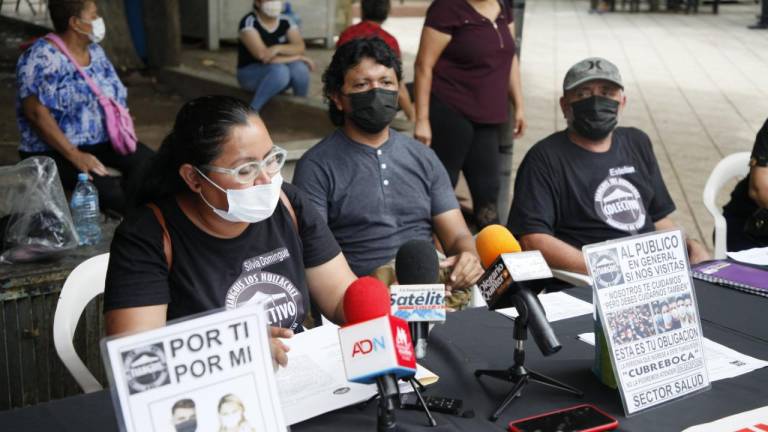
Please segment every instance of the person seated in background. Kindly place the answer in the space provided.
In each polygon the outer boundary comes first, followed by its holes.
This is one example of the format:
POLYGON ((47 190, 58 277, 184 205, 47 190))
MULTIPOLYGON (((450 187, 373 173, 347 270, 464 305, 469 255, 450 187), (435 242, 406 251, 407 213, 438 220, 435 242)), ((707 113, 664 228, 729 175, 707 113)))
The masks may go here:
POLYGON ((308 95, 310 80, 309 72, 314 69, 314 62, 304 55, 305 44, 298 27, 290 18, 281 14, 284 5, 278 0, 254 0, 254 10, 243 17, 239 25, 237 78, 241 87, 254 93, 250 104, 255 111, 259 111, 272 97, 291 87, 294 95, 304 97, 308 95))
MULTIPOLYGON (((49 156, 55 161, 63 187, 67 190, 74 190, 79 172, 89 173, 98 191, 101 208, 123 213, 129 204, 128 192, 136 180, 140 166, 153 154, 152 150, 138 142, 136 151, 127 155, 120 155, 112 147, 106 125, 106 118, 96 95, 74 65, 62 51, 46 38, 40 38, 20 56, 16 69, 16 115, 21 137, 19 148, 20 157, 49 156), (118 169, 123 177, 112 176, 106 166, 118 169)), ((105 37, 106 27, 93 0, 50 0, 48 7, 56 35, 62 40, 70 53, 104 95, 113 99, 122 105, 127 107, 127 91, 99 43, 105 37)))
POLYGON ((393 51, 379 38, 353 40, 339 47, 323 76, 324 94, 328 101, 330 117, 337 130, 306 152, 298 162, 294 176, 294 183, 305 192, 327 222, 355 273, 361 277, 392 261, 401 245, 412 239, 432 240, 434 232, 449 257, 440 265, 453 268, 446 283, 456 290, 465 290, 476 282, 482 272, 474 241, 461 213, 446 171, 431 149, 389 127, 396 112, 401 66, 393 51))
MULTIPOLYGON (((586 245, 631 235, 678 227, 670 216, 675 207, 666 187, 648 136, 637 128, 616 127, 627 100, 618 68, 604 58, 588 58, 573 65, 565 76, 560 106, 568 125, 567 129, 553 134, 534 145, 525 156, 517 172, 508 226, 525 250, 540 250, 551 267, 581 273, 587 272, 581 248, 586 245)), ((709 258, 708 252, 699 242, 688 238, 687 243, 690 262, 697 263, 709 258)))
POLYGON ((166 321, 224 307, 230 309, 248 303, 258 292, 271 296, 273 306, 267 309, 275 358, 281 365, 286 363, 285 347, 278 339, 303 330, 303 324, 310 313, 310 304, 335 323, 344 323, 342 299, 346 288, 356 279, 332 234, 315 208, 298 189, 284 182, 280 173, 287 153, 274 145, 264 124, 245 102, 225 96, 209 96, 190 101, 181 108, 171 131, 150 163, 137 197, 140 204, 117 228, 111 245, 104 297, 106 327, 108 335, 146 330, 163 326, 166 321))
POLYGON ((724 209, 723 213, 727 223, 727 251, 736 251, 758 247, 768 246, 768 118, 757 134, 751 155, 749 175, 738 183, 731 195, 731 199, 724 209))
MULTIPOLYGON (((396 38, 388 32, 382 28, 382 24, 387 18, 391 8, 391 4, 390 0, 361 0, 360 4, 362 19, 360 23, 351 26, 344 30, 339 36, 336 46, 337 48, 353 39, 368 37, 379 37, 392 49, 398 59, 402 59, 400 48, 396 38)), ((403 81, 401 81, 399 90, 398 103, 409 121, 414 121, 415 114, 413 104, 409 93, 403 81)))

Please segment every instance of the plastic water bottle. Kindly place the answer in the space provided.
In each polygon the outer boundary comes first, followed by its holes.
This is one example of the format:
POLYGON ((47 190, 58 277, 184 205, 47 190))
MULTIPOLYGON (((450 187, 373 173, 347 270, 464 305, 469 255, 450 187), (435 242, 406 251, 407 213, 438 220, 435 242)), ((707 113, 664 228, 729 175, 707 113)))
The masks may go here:
POLYGON ((78 182, 73 192, 70 205, 75 226, 78 236, 80 245, 92 245, 97 243, 101 240, 100 216, 98 196, 98 192, 95 186, 89 180, 88 173, 80 173, 78 176, 78 182))

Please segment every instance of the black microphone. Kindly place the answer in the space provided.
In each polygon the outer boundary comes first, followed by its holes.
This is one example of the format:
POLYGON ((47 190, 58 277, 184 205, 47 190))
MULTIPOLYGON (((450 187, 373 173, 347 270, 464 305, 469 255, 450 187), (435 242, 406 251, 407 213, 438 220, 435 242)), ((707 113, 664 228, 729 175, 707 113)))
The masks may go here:
MULTIPOLYGON (((411 285, 434 284, 439 283, 439 264, 435 248, 431 242, 423 240, 410 240, 401 246, 397 253, 395 261, 396 274, 399 285, 411 285)), ((423 358, 426 354, 429 323, 425 321, 410 321, 409 324, 417 359, 423 358)))

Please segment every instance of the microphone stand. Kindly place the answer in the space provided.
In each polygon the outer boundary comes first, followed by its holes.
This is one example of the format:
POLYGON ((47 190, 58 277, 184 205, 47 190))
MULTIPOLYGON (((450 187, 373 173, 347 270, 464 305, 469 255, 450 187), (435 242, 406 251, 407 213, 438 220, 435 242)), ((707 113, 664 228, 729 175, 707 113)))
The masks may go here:
POLYGON ((412 342, 417 359, 421 359, 426 356, 427 346, 427 339, 429 322, 408 322, 412 337, 412 342))
POLYGON ((437 423, 427 405, 424 400, 421 392, 426 390, 424 386, 414 377, 407 378, 407 380, 411 385, 412 388, 415 393, 424 412, 427 417, 428 422, 431 427, 436 427, 437 423))
MULTIPOLYGON (((377 380, 378 393, 364 402, 361 408, 365 407, 371 402, 377 398, 379 398, 377 409, 377 432, 394 430, 395 426, 395 415, 394 411, 395 407, 393 399, 399 395, 399 387, 395 384, 395 380, 386 378, 377 380)), ((409 382, 417 397, 431 427, 438 426, 436 421, 424 400, 422 393, 426 389, 414 376, 402 379, 404 381, 409 382)))
MULTIPOLYGON (((426 334, 429 333, 423 329, 430 324, 426 322, 411 322, 409 325, 412 336, 412 342, 417 359, 423 358, 426 354, 426 334)), ((413 376, 402 380, 409 382, 418 399, 421 406, 427 417, 428 422, 430 426, 435 427, 437 423, 423 398, 422 393, 427 389, 413 376)))
POLYGON ((396 427, 395 414, 394 412, 395 408, 394 398, 398 397, 399 391, 396 379, 391 374, 376 380, 378 391, 380 396, 377 411, 377 432, 381 432, 394 431, 396 427))
POLYGON ((481 369, 474 372, 476 378, 485 375, 490 377, 514 383, 512 389, 490 417, 490 421, 496 421, 507 407, 518 397, 522 396, 523 389, 531 382, 535 382, 582 397, 584 393, 577 389, 552 378, 528 369, 524 366, 525 358, 524 342, 527 338, 528 328, 528 310, 524 301, 515 301, 516 307, 519 315, 515 320, 513 336, 515 342, 514 357, 514 364, 507 369, 497 370, 481 369))

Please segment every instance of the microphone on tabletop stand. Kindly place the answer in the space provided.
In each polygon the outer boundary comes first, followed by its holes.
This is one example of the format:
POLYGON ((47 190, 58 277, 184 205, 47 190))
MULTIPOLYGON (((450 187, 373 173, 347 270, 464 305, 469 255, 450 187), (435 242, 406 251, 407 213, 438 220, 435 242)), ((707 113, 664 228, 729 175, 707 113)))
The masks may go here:
POLYGON ((390 299, 386 286, 375 278, 369 277, 362 277, 353 282, 348 288, 344 296, 343 305, 347 324, 339 329, 340 346, 347 379, 352 382, 377 385, 379 400, 377 411, 377 432, 392 431, 396 429, 395 406, 400 403, 397 379, 407 379, 411 384, 426 413, 430 426, 435 426, 436 422, 423 400, 415 379, 416 361, 409 330, 406 321, 390 315, 390 299))
POLYGON ((393 307, 398 315, 402 314, 409 323, 417 359, 421 359, 426 356, 428 331, 430 322, 444 322, 445 315, 444 285, 439 284, 439 264, 436 251, 432 243, 424 240, 411 240, 400 246, 395 259, 395 266, 398 285, 392 287, 393 307), (410 301, 395 294, 401 290, 408 290, 411 294, 411 300, 415 297, 417 301, 410 301), (404 306, 400 303, 409 303, 404 306))
POLYGON ((512 389, 490 417, 490 421, 496 421, 514 399, 521 396, 524 388, 529 382, 537 382, 582 397, 583 393, 577 389, 554 379, 528 369, 524 366, 525 356, 524 344, 529 328, 536 343, 543 355, 548 356, 560 351, 561 346, 534 291, 533 280, 552 278, 551 272, 539 251, 522 252, 519 244, 512 234, 502 225, 489 225, 477 235, 476 246, 486 271, 477 284, 491 311, 492 310, 512 305, 517 308, 518 316, 514 321, 513 339, 515 343, 514 354, 514 364, 506 370, 475 370, 475 376, 479 377, 484 375, 514 383, 512 389), (515 268, 516 264, 526 268, 515 268))

